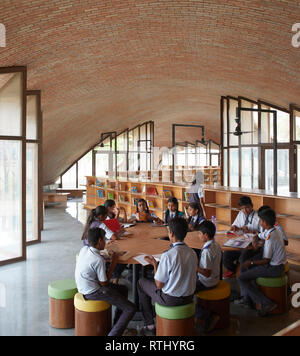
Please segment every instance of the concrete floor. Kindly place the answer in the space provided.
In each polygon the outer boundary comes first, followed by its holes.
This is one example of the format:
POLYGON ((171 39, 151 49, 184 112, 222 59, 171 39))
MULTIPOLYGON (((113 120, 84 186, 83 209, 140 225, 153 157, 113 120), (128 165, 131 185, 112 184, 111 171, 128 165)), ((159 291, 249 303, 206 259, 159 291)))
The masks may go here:
MULTIPOLYGON (((86 217, 86 213, 79 201, 68 201, 67 209, 51 207, 45 210, 45 229, 42 234, 42 244, 30 246, 28 250, 27 262, 22 262, 0 268, 0 336, 74 336, 74 330, 57 330, 49 327, 49 308, 47 289, 49 282, 60 279, 74 279, 75 257, 81 247, 81 235, 86 217)), ((210 335, 271 335, 294 322, 300 318, 300 308, 296 309, 290 308, 288 314, 263 318, 256 317, 255 311, 249 311, 231 304, 231 325, 228 330, 216 331, 210 335)), ((300 270, 293 268, 291 272, 292 282, 300 282, 300 270)), ((131 322, 129 327, 141 328, 142 322, 131 322)), ((235 281, 231 280, 232 291, 236 291, 238 288, 235 281)), ((125 284, 130 288, 130 283, 125 277, 120 283, 125 284)))

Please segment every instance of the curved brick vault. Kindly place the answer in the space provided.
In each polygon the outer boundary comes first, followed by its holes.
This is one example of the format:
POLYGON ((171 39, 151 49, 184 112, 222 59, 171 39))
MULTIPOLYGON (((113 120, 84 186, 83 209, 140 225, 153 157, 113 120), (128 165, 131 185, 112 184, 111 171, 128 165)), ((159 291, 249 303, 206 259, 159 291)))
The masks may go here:
POLYGON ((292 48, 292 24, 300 22, 300 1, 273 0, 269 1, 238 0, 220 1, 185 0, 83 0, 79 1, 61 0, 21 0, 15 1, 3 0, 0 4, 0 23, 5 23, 7 35, 7 48, 0 50, 0 66, 26 65, 28 69, 28 89, 41 89, 44 118, 44 183, 53 182, 57 176, 94 143, 98 141, 101 132, 124 129, 149 120, 155 121, 156 145, 170 145, 171 123, 196 123, 205 125, 208 138, 219 140, 219 100, 221 95, 240 95, 255 99, 260 98, 286 107, 290 103, 300 103, 300 48, 292 48))

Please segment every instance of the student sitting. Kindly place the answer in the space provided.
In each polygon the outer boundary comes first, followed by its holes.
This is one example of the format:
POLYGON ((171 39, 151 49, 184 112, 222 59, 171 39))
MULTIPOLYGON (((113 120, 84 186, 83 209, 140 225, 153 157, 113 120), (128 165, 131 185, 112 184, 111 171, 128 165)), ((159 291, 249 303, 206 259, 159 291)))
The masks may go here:
POLYGON ((189 230, 191 231, 195 231, 199 230, 199 225, 200 227, 201 222, 205 220, 201 215, 201 213, 202 209, 200 207, 198 203, 189 203, 188 208, 188 213, 189 217, 187 220, 189 226, 189 230))
POLYGON ((114 241, 118 239, 124 231, 123 227, 117 232, 115 233, 110 230, 104 223, 104 222, 107 218, 107 211, 105 207, 103 206, 99 206, 95 209, 91 210, 91 211, 88 217, 82 237, 84 244, 88 244, 87 241, 87 234, 89 229, 92 228, 99 227, 97 228, 102 228, 106 233, 106 239, 109 240, 114 241))
POLYGON ((126 211, 123 207, 117 208, 116 204, 114 200, 106 200, 104 204, 104 206, 107 210, 107 219, 116 219, 121 223, 126 223, 127 221, 127 215, 126 211), (122 219, 120 216, 121 210, 123 212, 124 216, 122 219))
MULTIPOLYGON (((218 284, 220 280, 220 273, 222 257, 222 251, 220 247, 214 238, 216 232, 216 228, 214 224, 208 220, 204 220, 199 226, 199 236, 201 241, 205 243, 202 249, 199 266, 197 270, 198 272, 198 277, 196 287, 196 293, 204 290, 211 289, 215 288, 218 284)), ((204 320, 204 331, 207 332, 211 331, 216 325, 220 318, 219 316, 209 311, 202 308, 196 303, 196 312, 195 314, 198 319, 204 320)))
POLYGON ((144 335, 155 335, 155 326, 153 316, 151 300, 165 306, 176 306, 188 304, 192 302, 194 293, 196 288, 197 270, 198 259, 194 251, 183 242, 188 230, 187 222, 181 218, 175 218, 170 221, 168 229, 169 233, 169 238, 171 242, 171 249, 162 254, 159 266, 155 259, 151 256, 145 258, 154 268, 154 280, 150 280, 143 278, 139 280, 138 287, 139 299, 145 325, 143 331, 144 335))
POLYGON ((96 228, 88 230, 88 242, 90 247, 85 246, 81 249, 76 266, 75 277, 78 290, 83 296, 87 300, 105 301, 117 307, 115 314, 114 325, 108 336, 122 336, 129 322, 136 312, 136 306, 127 299, 128 295, 128 289, 124 286, 111 284, 109 281, 116 266, 118 257, 114 252, 112 255, 112 261, 108 272, 106 275, 106 266, 104 257, 99 252, 105 248, 106 241, 105 238, 105 232, 103 229, 96 228))
MULTIPOLYGON (((95 228, 100 228, 104 230, 106 234, 106 240, 112 241, 112 242, 118 239, 124 231, 123 227, 117 232, 113 232, 106 226, 104 222, 106 221, 107 215, 107 209, 103 206, 98 206, 97 208, 92 210, 89 215, 87 221, 82 238, 84 245, 89 247, 89 244, 87 238, 89 230, 95 228)), ((125 264, 118 264, 115 269, 113 275, 113 283, 118 284, 120 278, 123 271, 125 270, 126 266, 125 264)))
POLYGON ((146 200, 142 199, 139 199, 137 205, 137 209, 136 213, 132 215, 128 221, 128 223, 139 222, 151 222, 155 221, 156 222, 160 222, 160 220, 154 213, 150 211, 147 203, 146 200))
MULTIPOLYGON (((258 233, 261 229, 259 222, 259 218, 257 212, 255 212, 253 208, 253 204, 250 197, 244 196, 239 199, 239 206, 241 210, 237 216, 231 228, 232 231, 240 231, 244 233, 258 233)), ((236 272, 237 264, 242 252, 240 251, 226 251, 223 256, 224 260, 223 260, 225 268, 228 270, 223 276, 224 279, 233 277, 234 273, 236 272)))
POLYGON ((178 202, 177 198, 173 197, 171 198, 169 198, 167 204, 167 208, 164 214, 164 224, 168 225, 171 220, 178 217, 184 217, 184 213, 178 210, 178 202))
POLYGON ((265 242, 263 250, 263 255, 261 260, 249 260, 245 262, 242 267, 242 271, 238 279, 244 303, 250 307, 253 305, 259 305, 259 315, 264 316, 276 309, 277 305, 264 296, 255 282, 257 278, 261 277, 265 278, 270 277, 279 277, 283 275, 284 271, 284 266, 286 262, 286 253, 284 243, 279 231, 275 228, 276 216, 275 212, 271 209, 261 211, 260 216, 260 223, 263 229, 267 231, 265 242))

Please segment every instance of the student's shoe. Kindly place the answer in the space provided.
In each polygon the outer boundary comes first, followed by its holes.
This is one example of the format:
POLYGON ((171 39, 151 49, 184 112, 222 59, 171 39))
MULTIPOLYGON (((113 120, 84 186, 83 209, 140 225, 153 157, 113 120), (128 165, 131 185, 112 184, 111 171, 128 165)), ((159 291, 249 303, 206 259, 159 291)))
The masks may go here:
POLYGON ((140 335, 143 336, 156 336, 156 328, 151 329, 151 330, 146 326, 144 326, 140 331, 140 335))
POLYGON ((126 329, 123 334, 122 336, 137 336, 137 330, 135 329, 126 329))
POLYGON ((242 296, 241 298, 234 300, 234 304, 237 305, 244 307, 246 309, 253 309, 253 304, 251 302, 247 301, 246 302, 242 296))
POLYGON ((223 279, 227 279, 232 278, 235 276, 235 273, 230 271, 228 271, 223 274, 223 279))
POLYGON ((216 314, 212 314, 205 320, 204 325, 203 331, 206 333, 208 333, 214 330, 215 326, 216 326, 220 319, 220 316, 216 314))
POLYGON ((270 304, 266 306, 261 308, 258 312, 258 316, 263 317, 267 316, 269 314, 274 310, 277 308, 277 304, 273 303, 271 304, 270 304))

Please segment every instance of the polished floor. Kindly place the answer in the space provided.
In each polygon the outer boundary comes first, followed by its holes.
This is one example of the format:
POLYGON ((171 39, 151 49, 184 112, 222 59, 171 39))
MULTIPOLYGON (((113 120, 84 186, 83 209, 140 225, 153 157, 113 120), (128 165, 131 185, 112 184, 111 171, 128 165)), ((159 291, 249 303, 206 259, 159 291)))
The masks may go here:
MULTIPOLYGON (((75 257, 81 247, 81 235, 86 217, 86 213, 80 201, 69 201, 67 209, 53 207, 45 209, 45 229, 42 234, 42 244, 30 246, 28 250, 27 262, 22 262, 0 268, 0 336, 74 336, 74 330, 57 330, 49 327, 49 307, 47 289, 49 282, 59 279, 74 278, 75 262, 75 257)), ((249 311, 231 304, 231 325, 229 329, 215 332, 210 335, 272 335, 300 318, 300 308, 296 309, 291 308, 287 314, 262 318, 256 317, 255 311, 249 311)), ((300 282, 300 269, 293 268, 291 272, 292 283, 300 282)), ((143 323, 132 321, 129 326, 139 329, 143 323)), ((130 288, 130 281, 124 277, 120 283, 125 284, 130 288)), ((237 286, 234 280, 230 280, 232 290, 237 291, 237 286)))

